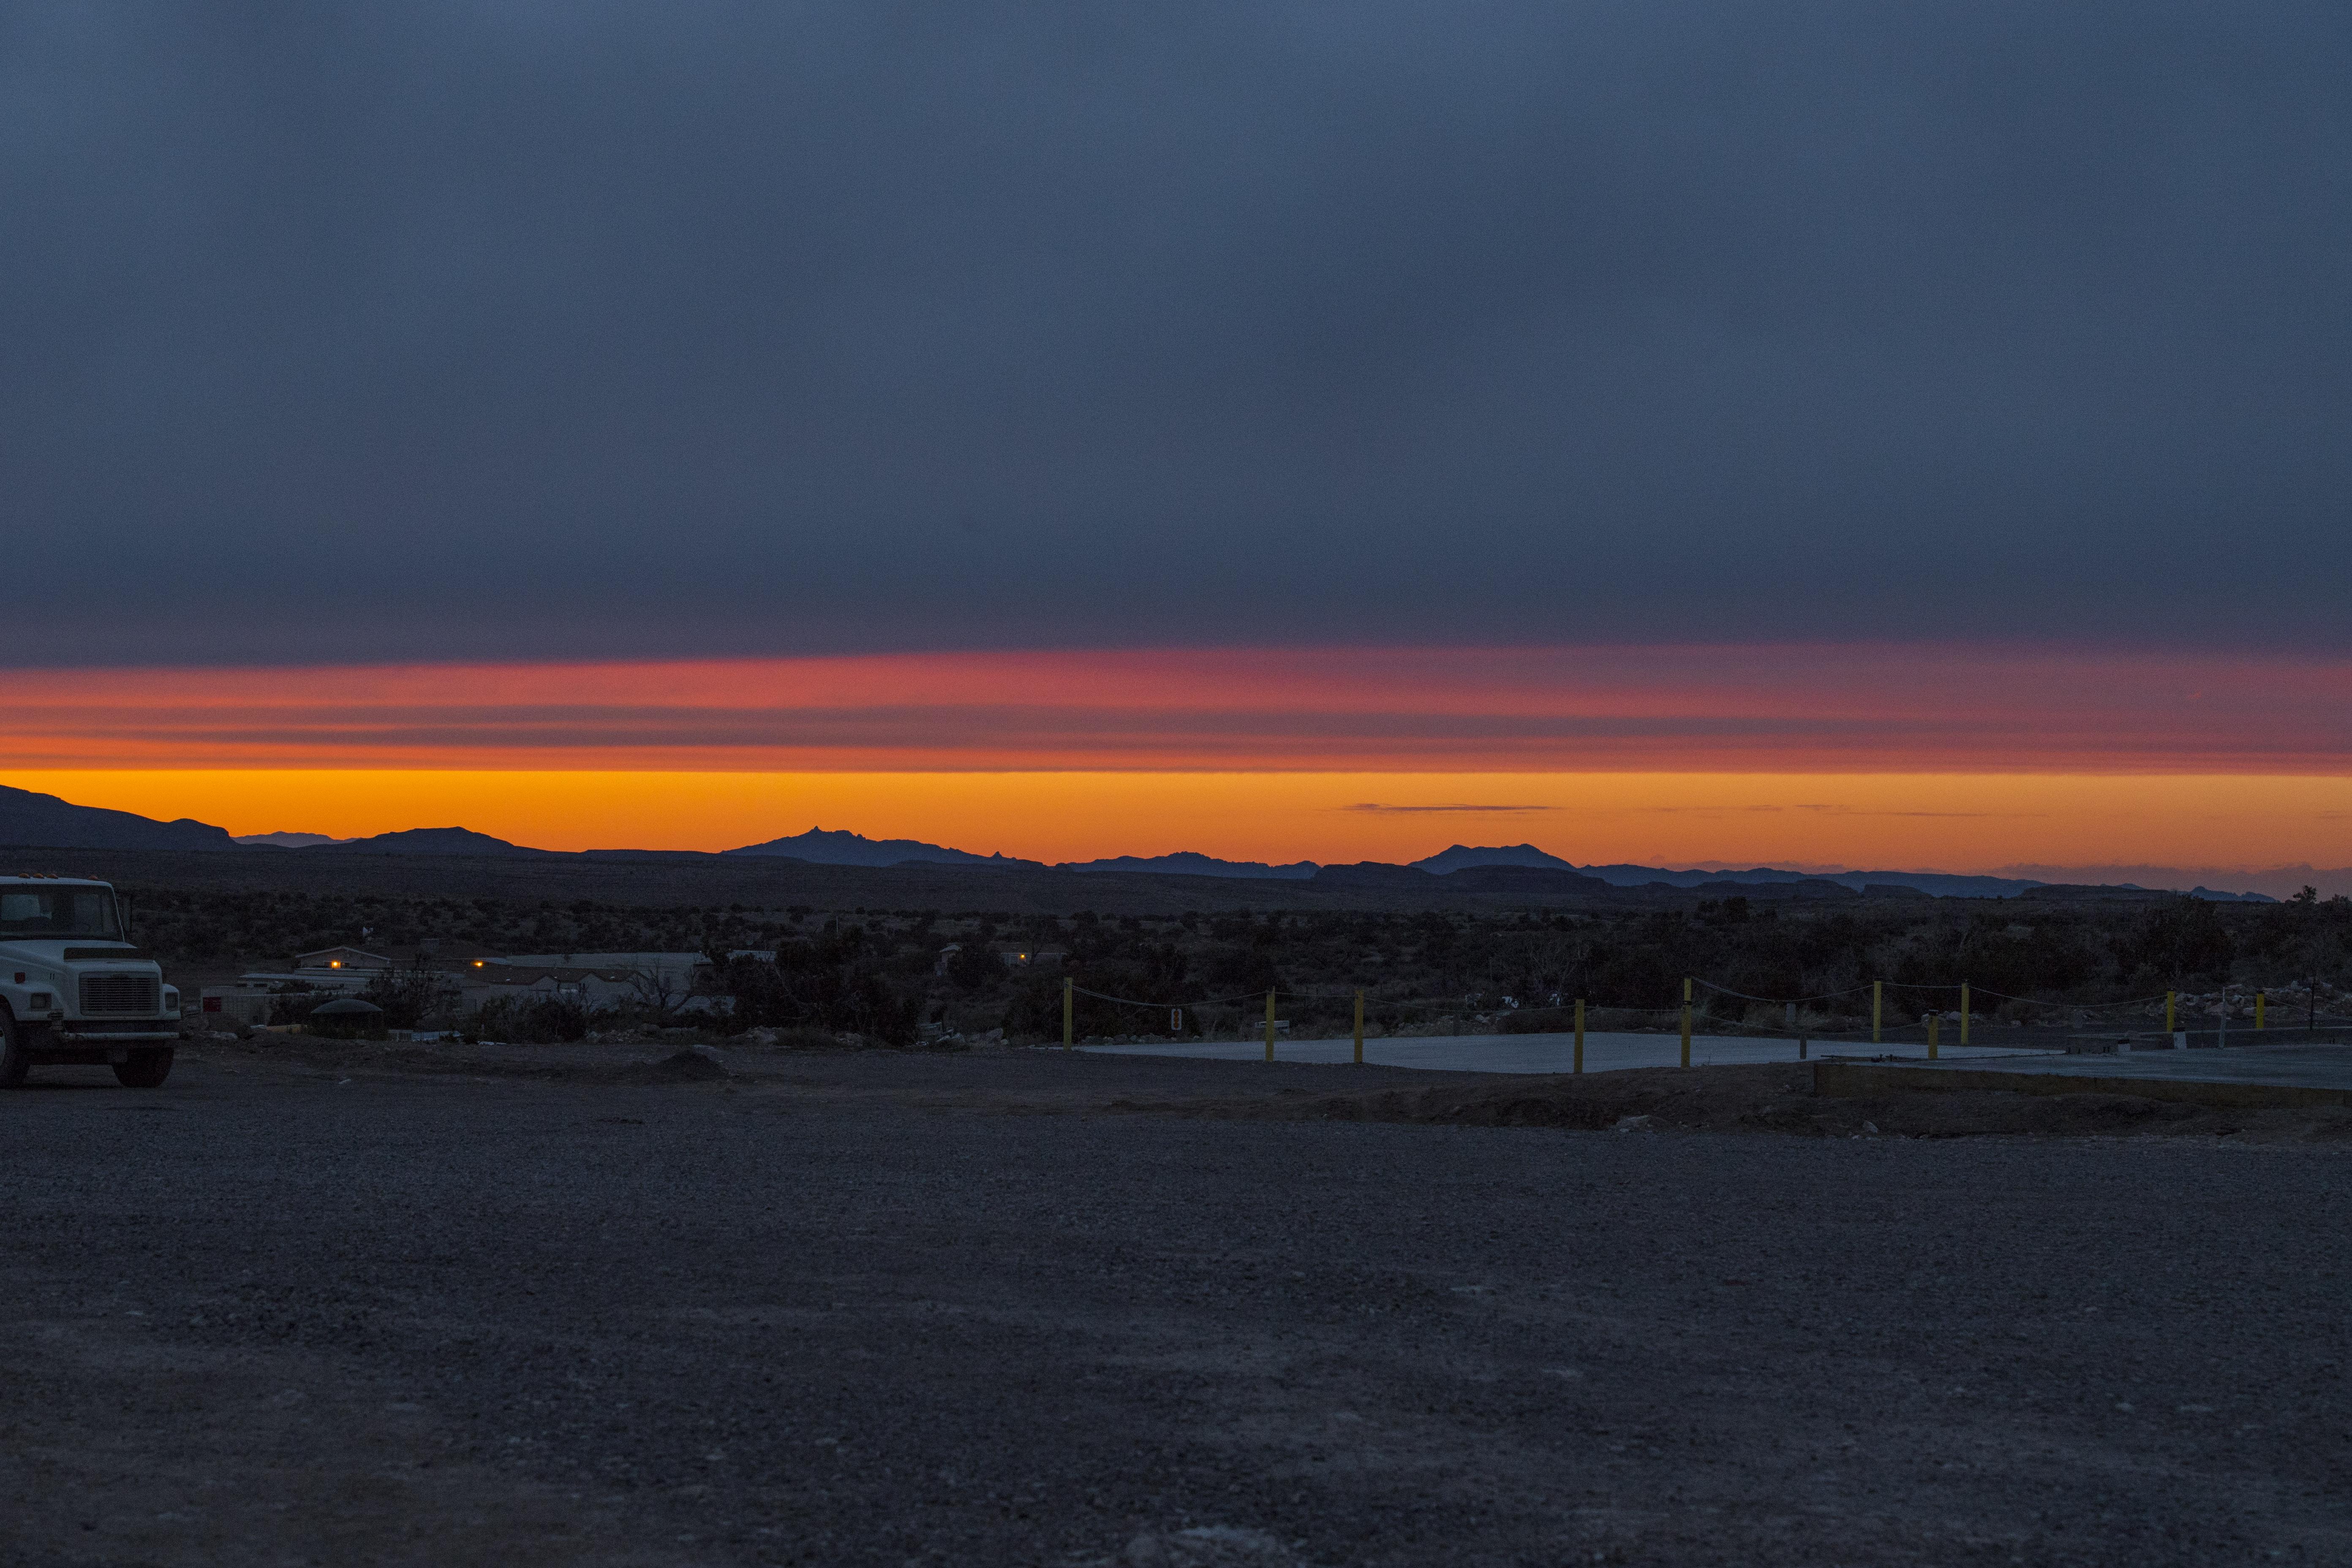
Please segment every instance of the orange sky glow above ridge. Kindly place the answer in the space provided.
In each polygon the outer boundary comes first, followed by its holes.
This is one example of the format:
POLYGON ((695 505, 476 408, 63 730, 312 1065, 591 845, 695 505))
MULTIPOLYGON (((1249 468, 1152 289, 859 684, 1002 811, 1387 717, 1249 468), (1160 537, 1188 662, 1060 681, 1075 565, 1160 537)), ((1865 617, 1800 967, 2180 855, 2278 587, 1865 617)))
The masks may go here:
POLYGON ((1454 842, 1535 842, 1573 859, 1940 866, 2152 861, 2209 865, 2352 862, 2352 660, 1770 644, 1749 648, 1307 649, 979 654, 634 663, 0 672, 0 781, 89 804, 215 822, 241 833, 284 827, 350 835, 455 822, 540 847, 723 847, 824 825, 1054 860, 1188 848, 1246 858, 1412 858, 1454 842))
POLYGON ((1187 849, 1251 860, 1415 859, 1452 844, 1532 843, 1580 863, 1778 865, 1980 870, 2018 864, 2352 865, 2352 818, 2340 781, 2306 775, 2213 775, 1603 773, 734 773, 295 770, 11 772, 0 783, 155 816, 192 816, 243 834, 289 828, 354 837, 408 826, 462 825, 538 847, 719 849, 824 826, 1053 861, 1187 849))

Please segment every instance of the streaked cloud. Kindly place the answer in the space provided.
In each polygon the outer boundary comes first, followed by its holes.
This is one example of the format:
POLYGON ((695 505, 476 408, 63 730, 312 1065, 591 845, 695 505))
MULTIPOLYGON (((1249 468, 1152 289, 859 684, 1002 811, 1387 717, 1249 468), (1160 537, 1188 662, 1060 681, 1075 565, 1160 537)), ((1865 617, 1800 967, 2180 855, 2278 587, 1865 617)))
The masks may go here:
POLYGON ((2338 773, 2352 763, 2352 660, 1885 646, 1861 648, 1792 645, 1739 648, 1480 649, 1303 648, 1080 652, 645 663, 37 671, 0 674, 0 748, 22 768, 290 766, 655 769, 1297 769, 1439 772, 1645 770, 2338 773))

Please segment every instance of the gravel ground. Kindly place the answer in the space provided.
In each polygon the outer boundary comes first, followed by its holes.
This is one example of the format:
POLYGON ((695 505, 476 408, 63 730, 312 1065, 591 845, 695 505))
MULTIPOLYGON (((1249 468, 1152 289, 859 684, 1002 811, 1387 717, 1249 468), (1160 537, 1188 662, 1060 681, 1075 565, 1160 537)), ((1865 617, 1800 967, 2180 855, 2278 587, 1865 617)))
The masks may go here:
POLYGON ((391 1053, 295 1057, 218 1048, 152 1093, 115 1089, 102 1070, 56 1070, 0 1101, 11 1155, 1 1301, 16 1350, 0 1387, 0 1495, 8 1563, 2191 1563, 2347 1560, 2347 1145, 2229 1138, 1792 1137, 1115 1113, 1109 1103, 1326 1091, 1346 1069, 1063 1058, 824 1058, 671 1082, 640 1061, 635 1082, 405 1069, 391 1053))

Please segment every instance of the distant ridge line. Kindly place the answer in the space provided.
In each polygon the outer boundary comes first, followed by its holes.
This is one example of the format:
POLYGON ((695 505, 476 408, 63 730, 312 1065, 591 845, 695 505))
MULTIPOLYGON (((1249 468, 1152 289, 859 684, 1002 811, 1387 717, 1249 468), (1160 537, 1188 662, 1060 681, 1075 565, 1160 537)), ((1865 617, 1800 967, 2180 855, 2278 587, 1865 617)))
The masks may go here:
MULTIPOLYGON (((1406 866, 1368 861, 1352 866, 1232 860, 1188 850, 1148 857, 1120 856, 1055 865, 994 853, 982 855, 913 839, 872 839, 852 831, 814 827, 801 834, 719 852, 720 858, 767 857, 812 864, 879 868, 926 865, 1019 868, 1075 874, 1138 874, 1223 879, 1425 886, 1460 876, 1451 886, 1538 887, 1528 873, 1546 873, 1550 887, 1675 888, 1735 896, 1744 889, 1772 889, 1827 895, 1832 888, 1865 897, 1869 889, 1904 889, 1937 897, 2015 897, 2044 887, 2109 888, 2122 891, 2172 890, 2219 901, 2275 902, 2271 892, 2215 890, 2223 880, 2261 876, 2291 892, 2304 883, 2352 891, 2352 868, 2284 867, 2262 873, 2144 866, 2004 867, 2000 875, 1871 869, 1806 872, 1768 867, 1715 870, 1618 864, 1580 866, 1528 844, 1481 847, 1456 845, 1406 866)), ((184 849, 305 857, 413 855, 493 857, 505 858, 698 859, 707 851, 600 849, 569 852, 533 848, 460 826, 407 829, 346 840, 285 830, 235 838, 226 829, 184 818, 168 823, 127 812, 76 805, 51 795, 0 785, 0 844, 62 849, 184 849)))

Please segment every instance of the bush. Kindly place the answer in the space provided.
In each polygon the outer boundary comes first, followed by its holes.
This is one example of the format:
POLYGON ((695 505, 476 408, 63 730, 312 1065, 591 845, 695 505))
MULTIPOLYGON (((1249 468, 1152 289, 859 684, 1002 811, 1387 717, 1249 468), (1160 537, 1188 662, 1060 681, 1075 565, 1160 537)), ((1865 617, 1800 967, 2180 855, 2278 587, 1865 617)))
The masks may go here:
POLYGON ((305 1033, 318 1037, 346 1040, 381 1040, 388 1037, 386 1022, 381 1011, 373 1013, 320 1013, 314 1005, 303 1027, 305 1033))
POLYGON ((578 1004, 554 997, 531 998, 493 997, 467 1018, 461 1033, 468 1042, 491 1041, 528 1044, 570 1043, 583 1039, 588 1030, 587 1014, 578 1004))
POLYGON ((2171 983, 2195 978, 2228 979, 2236 945, 2213 902, 2182 895, 2147 908, 2128 931, 2111 940, 2110 945, 2124 973, 2147 984, 2171 983))
POLYGON ((843 1044, 838 1037, 829 1032, 814 1029, 799 1028, 780 1031, 774 1042, 776 1048, 804 1050, 838 1050, 843 1044))
POLYGON ((1005 978, 1005 966, 993 951, 976 941, 961 945, 960 951, 947 959, 946 978, 966 992, 996 985, 1005 978))
POLYGON ((898 1047, 914 1044, 921 1011, 920 994, 894 987, 883 971, 883 958, 860 926, 837 929, 830 925, 814 940, 781 943, 773 963, 749 958, 731 958, 714 963, 705 983, 709 993, 729 997, 730 1030, 763 1026, 861 1034, 898 1047))
POLYGON ((360 995, 382 1010, 387 1027, 411 1030, 423 1026, 428 1018, 453 1011, 460 994, 455 981, 446 973, 423 969, 379 971, 360 995))
POLYGON ((289 990, 278 993, 272 997, 268 1022, 273 1026, 303 1025, 316 1007, 334 997, 332 993, 289 990))

